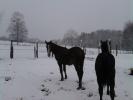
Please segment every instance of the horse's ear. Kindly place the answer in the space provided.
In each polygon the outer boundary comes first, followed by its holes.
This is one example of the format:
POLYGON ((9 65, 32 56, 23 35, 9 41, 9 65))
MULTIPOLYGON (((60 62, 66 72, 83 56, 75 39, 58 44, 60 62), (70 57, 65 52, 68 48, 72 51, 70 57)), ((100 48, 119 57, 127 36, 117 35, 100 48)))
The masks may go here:
POLYGON ((46 45, 47 43, 47 41, 45 40, 46 45))
POLYGON ((103 42, 101 39, 100 41, 101 45, 103 42))
POLYGON ((51 39, 50 42, 51 43, 52 43, 51 39))

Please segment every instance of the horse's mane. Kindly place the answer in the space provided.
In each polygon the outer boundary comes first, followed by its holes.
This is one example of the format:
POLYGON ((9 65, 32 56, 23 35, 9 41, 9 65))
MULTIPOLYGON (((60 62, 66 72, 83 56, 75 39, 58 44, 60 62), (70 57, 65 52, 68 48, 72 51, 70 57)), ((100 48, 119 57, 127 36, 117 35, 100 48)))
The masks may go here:
POLYGON ((56 47, 61 48, 67 49, 67 48, 56 44, 52 42, 51 43, 52 45, 56 47))
POLYGON ((109 46, 108 48, 109 44, 108 46, 108 41, 101 41, 101 47, 102 53, 109 53, 109 46))
POLYGON ((65 47, 63 47, 52 42, 51 41, 52 51, 56 56, 57 53, 58 56, 62 55, 67 54, 69 49, 68 49, 65 47))

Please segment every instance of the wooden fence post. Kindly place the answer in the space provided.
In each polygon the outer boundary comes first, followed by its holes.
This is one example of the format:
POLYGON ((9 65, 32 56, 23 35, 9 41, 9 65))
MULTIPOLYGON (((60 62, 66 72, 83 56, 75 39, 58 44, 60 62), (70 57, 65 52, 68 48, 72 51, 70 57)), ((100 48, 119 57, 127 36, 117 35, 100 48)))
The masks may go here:
POLYGON ((118 45, 116 45, 116 57, 118 54, 118 45))
POLYGON ((34 50, 34 57, 37 58, 38 58, 38 43, 39 42, 35 43, 34 50))
POLYGON ((10 58, 13 59, 14 55, 13 42, 13 40, 11 40, 10 51, 10 58))
POLYGON ((112 47, 111 40, 108 40, 109 46, 109 52, 112 53, 112 47))
POLYGON ((36 44, 36 56, 38 59, 38 41, 36 44))
POLYGON ((36 59, 36 46, 34 44, 34 56, 36 59))
POLYGON ((100 53, 100 49, 101 45, 99 41, 98 43, 98 55, 100 53))

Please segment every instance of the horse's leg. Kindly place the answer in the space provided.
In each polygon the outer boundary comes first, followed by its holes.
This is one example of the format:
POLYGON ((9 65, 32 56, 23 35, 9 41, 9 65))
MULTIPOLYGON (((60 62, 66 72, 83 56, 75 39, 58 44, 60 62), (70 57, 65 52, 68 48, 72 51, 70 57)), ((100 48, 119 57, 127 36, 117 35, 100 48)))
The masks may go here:
MULTIPOLYGON (((79 66, 74 65, 76 71, 78 76, 78 79, 80 80, 78 68, 77 67, 79 66)), ((79 84, 79 85, 77 89, 79 90, 81 87, 80 81, 79 84)))
POLYGON ((107 95, 111 94, 109 92, 109 87, 110 87, 107 83, 107 95))
POLYGON ((65 79, 67 79, 66 67, 66 65, 63 65, 63 69, 65 74, 65 79))
POLYGON ((53 51, 52 53, 52 57, 54 57, 53 51))
MULTIPOLYGON (((82 83, 83 71, 83 66, 75 65, 75 67, 79 80, 79 87, 77 89, 79 90, 80 89, 84 90, 85 88, 82 87, 82 83)), ((82 63, 82 65, 83 65, 83 64, 82 63)))
POLYGON ((82 86, 82 80, 83 74, 83 70, 79 70, 78 74, 79 72, 79 87, 77 88, 81 89, 85 90, 84 89, 82 86))
POLYGON ((111 100, 114 100, 115 94, 114 85, 115 87, 114 79, 112 83, 110 86, 110 94, 111 100))
POLYGON ((61 64, 58 62, 59 67, 61 76, 61 81, 64 81, 63 73, 62 64, 61 64))
MULTIPOLYGON (((78 76, 78 80, 79 78, 78 67, 75 63, 74 66, 78 76)), ((81 89, 79 87, 76 89, 81 89)))
POLYGON ((99 90, 100 100, 102 100, 103 92, 103 86, 99 83, 98 82, 99 88, 99 90))
POLYGON ((83 72, 84 59, 83 60, 83 61, 80 62, 79 67, 79 86, 82 90, 86 90, 85 89, 82 85, 82 81, 83 73, 85 72, 83 72))

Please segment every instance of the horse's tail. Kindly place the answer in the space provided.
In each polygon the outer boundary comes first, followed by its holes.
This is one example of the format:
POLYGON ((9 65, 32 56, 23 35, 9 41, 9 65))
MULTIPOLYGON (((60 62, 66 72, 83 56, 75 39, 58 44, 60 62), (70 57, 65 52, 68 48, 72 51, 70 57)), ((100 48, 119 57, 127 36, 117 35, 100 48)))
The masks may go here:
POLYGON ((105 73, 104 73, 103 69, 100 69, 100 70, 96 68, 97 77, 98 83, 102 85, 102 86, 106 86, 108 82, 108 75, 105 73))
POLYGON ((110 82, 108 82, 109 78, 109 73, 108 75, 109 72, 105 69, 103 68, 104 71, 101 73, 103 73, 101 77, 102 77, 102 78, 101 82, 104 87, 110 82))
POLYGON ((109 64, 105 66, 103 65, 101 69, 102 69, 101 73, 102 81, 103 86, 109 85, 114 77, 114 67, 113 66, 109 66, 111 65, 109 64))
POLYGON ((83 69, 85 57, 85 53, 83 49, 82 55, 79 59, 79 60, 80 67, 81 65, 83 69))
POLYGON ((86 48, 83 48, 84 56, 86 55, 86 48))

